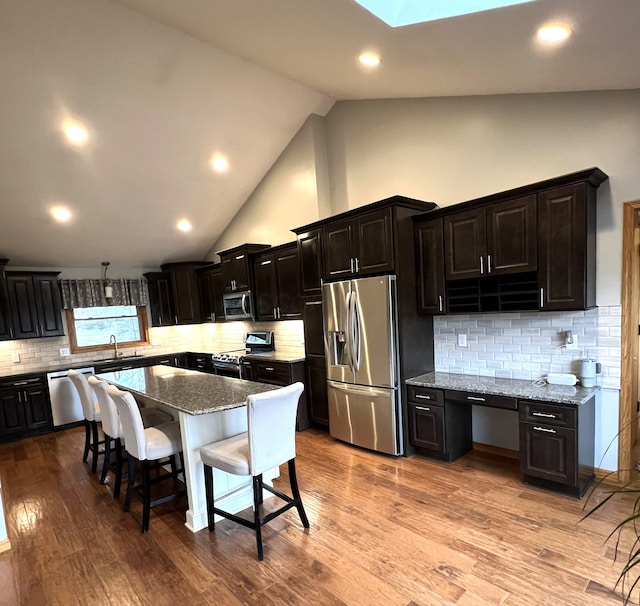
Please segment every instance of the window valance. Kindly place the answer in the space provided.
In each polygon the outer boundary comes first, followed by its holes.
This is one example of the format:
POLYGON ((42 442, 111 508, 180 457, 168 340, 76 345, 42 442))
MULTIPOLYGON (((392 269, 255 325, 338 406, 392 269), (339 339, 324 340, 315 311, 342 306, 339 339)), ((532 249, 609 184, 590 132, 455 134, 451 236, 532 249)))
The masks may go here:
POLYGON ((148 305, 148 299, 146 283, 144 279, 109 279, 108 284, 113 288, 113 297, 108 299, 105 296, 105 287, 107 283, 101 279, 64 279, 59 281, 62 298, 63 307, 68 309, 94 307, 102 307, 120 305, 148 305))

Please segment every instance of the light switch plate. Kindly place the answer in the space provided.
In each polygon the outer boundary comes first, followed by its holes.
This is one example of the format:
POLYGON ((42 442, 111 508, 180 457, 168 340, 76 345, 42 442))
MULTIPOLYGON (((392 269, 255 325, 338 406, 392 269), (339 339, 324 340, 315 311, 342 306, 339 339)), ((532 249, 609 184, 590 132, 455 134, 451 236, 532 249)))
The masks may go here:
POLYGON ((70 349, 68 348, 60 348, 59 352, 60 356, 69 356, 70 354, 70 349))
POLYGON ((467 336, 465 333, 461 333, 457 335, 457 342, 458 346, 462 347, 466 347, 467 345, 467 336))
POLYGON ((19 363, 21 359, 19 353, 13 353, 12 356, 12 362, 15 363, 19 363))

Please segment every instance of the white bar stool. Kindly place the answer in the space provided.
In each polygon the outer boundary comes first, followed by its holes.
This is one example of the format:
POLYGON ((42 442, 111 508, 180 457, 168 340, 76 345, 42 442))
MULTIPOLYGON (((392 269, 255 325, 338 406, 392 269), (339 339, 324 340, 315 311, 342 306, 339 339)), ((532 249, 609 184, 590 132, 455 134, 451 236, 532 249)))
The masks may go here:
POLYGON ((83 412, 85 427, 85 443, 83 457, 83 462, 87 461, 89 450, 92 454, 91 469, 94 474, 97 470, 98 455, 104 454, 104 450, 98 449, 104 442, 99 440, 98 423, 102 421, 102 417, 99 404, 96 400, 95 395, 85 375, 74 370, 68 370, 68 376, 75 386, 80 398, 83 412))
POLYGON ((174 421, 152 427, 144 428, 139 408, 131 393, 120 390, 111 384, 106 391, 116 405, 123 433, 125 449, 128 455, 128 483, 124 506, 124 511, 129 511, 131 497, 135 494, 142 499, 143 507, 142 532, 145 533, 149 528, 150 509, 155 506, 175 499, 186 494, 184 487, 172 493, 151 499, 151 487, 172 477, 175 483, 179 481, 178 475, 183 472, 182 446, 179 423, 174 421), (151 470, 161 470, 166 463, 166 459, 170 459, 171 471, 151 478, 151 470), (142 471, 142 483, 135 486, 135 462, 139 460, 142 471), (175 458, 176 454, 180 455, 181 465, 178 469, 175 458))
POLYGON ((247 396, 247 420, 248 432, 203 446, 200 451, 204 469, 209 532, 215 530, 215 513, 256 531, 258 559, 263 561, 263 551, 261 526, 293 507, 297 508, 303 527, 310 528, 298 488, 295 466, 295 423, 299 400, 304 388, 303 383, 298 382, 289 386, 260 394, 247 396), (248 520, 215 507, 212 467, 231 474, 252 477, 254 503, 253 520, 248 520), (286 462, 288 463, 290 486, 293 497, 288 496, 270 486, 263 484, 262 477, 263 473, 286 462), (261 518, 260 513, 263 488, 285 501, 285 505, 261 518))

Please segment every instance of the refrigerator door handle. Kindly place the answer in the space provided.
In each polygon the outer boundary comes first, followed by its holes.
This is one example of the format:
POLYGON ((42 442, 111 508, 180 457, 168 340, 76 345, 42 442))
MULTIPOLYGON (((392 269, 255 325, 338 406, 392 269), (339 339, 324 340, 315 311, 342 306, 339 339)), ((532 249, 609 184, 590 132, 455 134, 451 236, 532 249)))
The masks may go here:
POLYGON ((353 293, 349 291, 346 296, 345 315, 345 334, 346 346, 348 354, 348 359, 349 367, 352 372, 354 371, 353 354, 352 342, 351 337, 351 315, 352 297, 353 293))
POLYGON ((326 382, 335 390, 350 393, 358 393, 374 395, 386 395, 394 391, 394 388, 381 388, 360 386, 352 384, 347 384, 331 381, 326 382))
POLYGON ((361 349, 361 336, 360 315, 357 294, 354 290, 352 294, 352 334, 354 358, 354 371, 360 371, 361 349))

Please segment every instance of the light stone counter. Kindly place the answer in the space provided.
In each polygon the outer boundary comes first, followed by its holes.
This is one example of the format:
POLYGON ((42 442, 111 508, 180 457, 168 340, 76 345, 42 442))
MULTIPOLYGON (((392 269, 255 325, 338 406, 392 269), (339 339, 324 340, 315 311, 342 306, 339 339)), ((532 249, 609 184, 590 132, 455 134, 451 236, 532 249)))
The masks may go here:
POLYGON ((587 388, 578 385, 574 386, 554 385, 536 385, 533 381, 437 372, 432 372, 406 380, 406 384, 416 386, 506 396, 522 399, 539 400, 568 405, 578 406, 586 402, 598 392, 599 387, 587 388))

